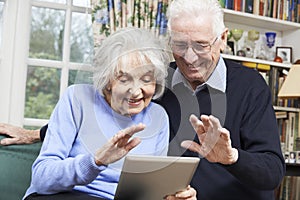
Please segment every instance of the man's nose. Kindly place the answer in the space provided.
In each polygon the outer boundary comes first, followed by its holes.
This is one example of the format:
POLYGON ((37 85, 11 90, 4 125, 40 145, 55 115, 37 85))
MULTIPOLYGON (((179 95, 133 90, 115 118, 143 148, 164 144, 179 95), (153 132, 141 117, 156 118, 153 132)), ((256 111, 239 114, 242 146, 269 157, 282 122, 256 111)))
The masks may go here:
POLYGON ((198 57, 197 55, 191 47, 188 47, 188 48, 185 53, 183 58, 186 59, 184 60, 191 64, 195 62, 198 58, 198 57))

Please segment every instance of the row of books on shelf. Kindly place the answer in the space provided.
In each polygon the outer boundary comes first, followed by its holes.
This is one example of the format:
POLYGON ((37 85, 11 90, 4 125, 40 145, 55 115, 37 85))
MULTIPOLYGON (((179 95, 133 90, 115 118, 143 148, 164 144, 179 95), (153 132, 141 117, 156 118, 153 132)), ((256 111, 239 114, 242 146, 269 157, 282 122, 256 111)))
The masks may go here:
POLYGON ((300 0, 219 0, 222 7, 228 9, 249 13, 257 15, 269 17, 288 21, 300 23, 300 0))
POLYGON ((280 186, 275 191, 275 200, 300 200, 300 194, 299 190, 300 186, 300 177, 294 176, 285 176, 280 186))
POLYGON ((300 164, 300 142, 299 127, 300 121, 299 114, 298 112, 276 111, 275 113, 276 115, 278 127, 280 138, 281 144, 281 148, 284 155, 285 161, 287 163, 296 163, 300 164))
POLYGON ((278 93, 286 77, 286 73, 282 72, 286 69, 275 67, 271 67, 270 70, 266 71, 260 71, 260 73, 266 81, 270 88, 272 96, 272 102, 274 106, 287 107, 300 108, 300 99, 283 99, 278 97, 278 93))

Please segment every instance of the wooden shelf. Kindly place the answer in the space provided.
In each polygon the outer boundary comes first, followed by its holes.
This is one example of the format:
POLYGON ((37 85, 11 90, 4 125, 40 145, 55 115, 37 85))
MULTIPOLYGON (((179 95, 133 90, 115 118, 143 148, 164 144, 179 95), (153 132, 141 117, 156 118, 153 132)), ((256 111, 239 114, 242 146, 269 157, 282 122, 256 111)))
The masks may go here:
POLYGON ((247 25, 255 27, 266 28, 266 24, 268 24, 267 26, 269 30, 279 31, 283 31, 296 30, 300 28, 300 23, 291 22, 264 16, 254 15, 255 14, 241 12, 228 9, 224 9, 224 17, 225 21, 230 22, 247 25))
POLYGON ((265 64, 278 67, 286 68, 290 68, 291 66, 291 64, 287 64, 281 63, 270 61, 258 59, 251 58, 238 56, 225 54, 222 54, 222 57, 225 58, 238 61, 252 62, 256 63, 265 64))
POLYGON ((300 108, 286 107, 274 106, 274 110, 281 111, 296 112, 300 112, 300 108))

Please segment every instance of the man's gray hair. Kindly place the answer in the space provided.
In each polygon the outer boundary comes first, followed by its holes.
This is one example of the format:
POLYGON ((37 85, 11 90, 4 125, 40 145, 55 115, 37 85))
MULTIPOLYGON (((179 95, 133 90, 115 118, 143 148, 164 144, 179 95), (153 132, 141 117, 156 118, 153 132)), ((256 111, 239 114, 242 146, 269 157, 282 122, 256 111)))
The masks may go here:
POLYGON ((220 35, 225 30, 224 19, 224 14, 223 9, 222 9, 218 0, 173 0, 170 5, 169 5, 167 14, 168 22, 168 27, 171 32, 172 30, 172 21, 182 17, 183 16, 188 16, 192 21, 192 19, 196 19, 204 15, 209 15, 212 20, 213 25, 212 23, 214 33, 212 33, 216 36, 220 35))

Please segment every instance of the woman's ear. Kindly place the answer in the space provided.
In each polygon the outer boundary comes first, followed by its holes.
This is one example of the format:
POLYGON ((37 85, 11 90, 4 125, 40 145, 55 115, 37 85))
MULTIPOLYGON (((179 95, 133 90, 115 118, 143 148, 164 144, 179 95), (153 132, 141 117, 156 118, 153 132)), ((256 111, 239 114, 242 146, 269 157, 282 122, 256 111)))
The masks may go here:
POLYGON ((108 83, 105 87, 105 89, 107 92, 111 92, 111 83, 108 83))

